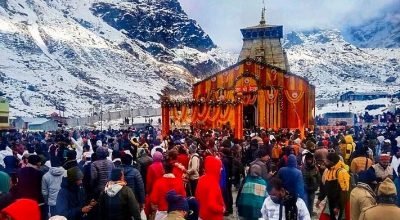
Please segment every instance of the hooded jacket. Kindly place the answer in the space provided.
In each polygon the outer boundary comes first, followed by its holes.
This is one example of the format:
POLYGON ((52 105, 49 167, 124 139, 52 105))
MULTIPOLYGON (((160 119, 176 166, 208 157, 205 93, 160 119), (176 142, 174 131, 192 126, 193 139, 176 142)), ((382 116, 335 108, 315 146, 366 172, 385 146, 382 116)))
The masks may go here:
POLYGON ((168 191, 173 190, 175 190, 178 194, 183 196, 186 197, 186 192, 181 178, 176 178, 173 174, 169 173, 170 174, 166 174, 155 182, 153 189, 150 195, 150 201, 153 205, 157 205, 158 207, 158 211, 167 211, 168 209, 168 204, 166 200, 166 196, 168 191))
POLYGON ((43 176, 42 183, 42 192, 45 202, 50 206, 55 206, 57 201, 57 196, 61 187, 62 177, 63 179, 63 174, 66 172, 63 167, 51 167, 49 171, 43 176))
POLYGON ((219 184, 221 171, 222 163, 217 157, 210 156, 205 159, 205 175, 199 179, 196 191, 196 197, 199 203, 199 217, 204 220, 222 220, 224 212, 224 202, 219 184))
POLYGON ((278 175, 281 180, 282 180, 284 188, 291 194, 293 195, 297 195, 297 196, 307 202, 306 198, 306 194, 304 188, 304 182, 302 172, 298 169, 297 168, 297 160, 295 155, 290 155, 288 159, 288 163, 287 167, 284 167, 279 170, 278 175))
POLYGON ((9 216, 14 220, 27 220, 25 219, 34 220, 40 220, 40 211, 38 203, 36 201, 28 199, 19 199, 7 207, 2 210, 2 212, 7 214, 9 216))
POLYGON ((57 197, 56 208, 56 214, 66 217, 69 220, 81 220, 83 215, 81 210, 85 204, 85 192, 83 187, 78 186, 74 183, 69 182, 65 176, 62 180, 61 187, 57 197))
POLYGON ((161 178, 164 174, 164 170, 163 165, 161 161, 154 161, 153 164, 148 167, 148 169, 146 179, 146 193, 149 194, 152 192, 152 189, 156 181, 161 178))
POLYGON ((319 171, 314 161, 311 165, 309 165, 306 163, 305 162, 301 170, 301 171, 303 175, 303 178, 306 192, 314 192, 318 190, 319 184, 321 180, 321 176, 319 171))
POLYGON ((355 146, 356 146, 351 135, 347 135, 343 138, 345 139, 345 143, 343 144, 341 144, 340 148, 343 158, 346 160, 350 159, 351 154, 355 151, 355 146))
POLYGON ((99 206, 100 214, 99 216, 101 220, 106 220, 110 219, 117 220, 132 220, 132 216, 134 220, 141 220, 139 205, 132 190, 123 183, 119 182, 115 182, 109 181, 104 191, 101 195, 99 201, 99 206))

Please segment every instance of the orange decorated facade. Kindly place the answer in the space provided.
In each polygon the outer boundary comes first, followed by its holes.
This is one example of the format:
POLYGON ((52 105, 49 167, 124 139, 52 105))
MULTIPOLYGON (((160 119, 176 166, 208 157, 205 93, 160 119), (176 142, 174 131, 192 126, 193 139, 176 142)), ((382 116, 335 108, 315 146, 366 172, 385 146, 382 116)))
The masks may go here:
POLYGON ((168 95, 164 95, 161 99, 164 136, 172 128, 190 126, 209 129, 220 128, 227 126, 233 130, 236 138, 243 139, 244 128, 260 127, 266 129, 276 129, 280 128, 301 129, 314 128, 315 102, 315 87, 309 83, 306 79, 288 72, 286 55, 280 44, 282 26, 267 26, 263 18, 259 26, 242 29, 244 44, 238 63, 203 80, 193 85, 192 98, 184 100, 171 100, 168 95))

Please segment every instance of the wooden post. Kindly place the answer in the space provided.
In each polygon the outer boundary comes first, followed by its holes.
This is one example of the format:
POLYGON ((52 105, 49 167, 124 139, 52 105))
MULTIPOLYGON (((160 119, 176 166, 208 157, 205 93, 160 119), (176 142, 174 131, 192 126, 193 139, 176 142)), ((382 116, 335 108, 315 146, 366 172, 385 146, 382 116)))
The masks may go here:
POLYGON ((162 136, 164 137, 168 135, 170 128, 170 110, 167 104, 163 104, 165 105, 162 105, 162 136))
POLYGON ((235 128, 235 138, 241 140, 243 140, 243 109, 242 94, 238 93, 240 94, 237 94, 237 104, 235 107, 235 119, 236 117, 235 123, 236 121, 235 128))

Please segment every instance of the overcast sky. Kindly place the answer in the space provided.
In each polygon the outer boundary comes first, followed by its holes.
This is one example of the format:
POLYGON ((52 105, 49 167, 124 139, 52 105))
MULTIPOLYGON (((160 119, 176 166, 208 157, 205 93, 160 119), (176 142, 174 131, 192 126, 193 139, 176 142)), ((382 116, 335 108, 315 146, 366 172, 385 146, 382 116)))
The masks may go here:
MULTIPOLYGON (((285 33, 294 30, 302 30, 314 28, 334 28, 341 29, 348 25, 359 24, 362 22, 377 16, 386 8, 390 5, 400 5, 400 0, 265 0, 267 23, 283 25, 285 33)), ((240 50, 242 41, 241 34, 239 29, 245 27, 258 24, 261 16, 262 0, 179 0, 189 17, 195 19, 217 45, 229 50, 237 51, 240 50)))

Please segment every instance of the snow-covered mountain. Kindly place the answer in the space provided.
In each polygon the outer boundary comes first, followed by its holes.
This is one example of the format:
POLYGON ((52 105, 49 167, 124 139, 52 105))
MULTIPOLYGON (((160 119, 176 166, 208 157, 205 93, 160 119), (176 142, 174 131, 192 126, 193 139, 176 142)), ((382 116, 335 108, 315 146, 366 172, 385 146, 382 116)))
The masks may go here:
POLYGON ((50 114, 58 106, 66 108, 66 115, 81 115, 88 112, 99 102, 106 104, 117 103, 122 106, 140 107, 157 105, 158 95, 165 86, 188 90, 195 77, 217 71, 236 61, 236 57, 218 48, 196 22, 188 17, 179 4, 178 0, 24 0, 0 0, 0 92, 5 93, 10 100, 11 111, 13 115, 29 115, 50 114))
POLYGON ((355 91, 366 92, 377 91, 400 90, 400 48, 359 48, 349 43, 344 40, 341 32, 337 30, 314 30, 303 32, 293 32, 289 33, 285 36, 284 43, 287 53, 291 72, 305 77, 309 79, 313 85, 316 85, 317 99, 329 99, 336 98, 347 91, 355 91))
MULTIPOLYGON (((237 61, 237 55, 229 53, 217 47, 201 27, 184 12, 177 0, 0 0, 0 95, 5 93, 10 102, 12 115, 36 115, 53 113, 57 106, 65 107, 67 116, 86 114, 96 105, 101 102, 111 108, 117 108, 111 105, 116 103, 120 106, 140 107, 157 105, 159 91, 166 86, 188 92, 192 81, 217 71, 237 61)), ((347 91, 375 91, 400 90, 400 49, 382 47, 398 47, 400 28, 398 17, 386 14, 384 19, 377 19, 368 26, 355 28, 344 31, 345 39, 339 30, 318 30, 288 33, 285 37, 285 47, 287 51, 291 72, 309 78, 312 84, 317 85, 317 99, 331 99, 347 91), (380 47, 378 48, 358 48, 360 47, 380 47)))
POLYGON ((345 39, 355 45, 359 47, 368 48, 400 48, 400 0, 396 0, 391 6, 381 12, 379 16, 366 21, 357 26, 347 27, 343 30, 345 39))

